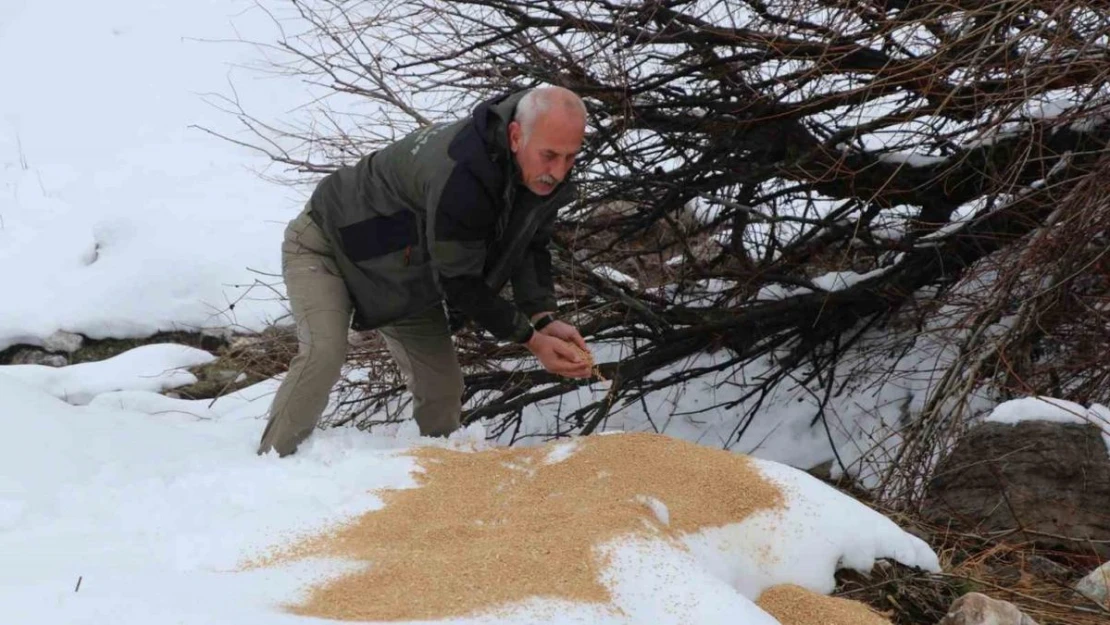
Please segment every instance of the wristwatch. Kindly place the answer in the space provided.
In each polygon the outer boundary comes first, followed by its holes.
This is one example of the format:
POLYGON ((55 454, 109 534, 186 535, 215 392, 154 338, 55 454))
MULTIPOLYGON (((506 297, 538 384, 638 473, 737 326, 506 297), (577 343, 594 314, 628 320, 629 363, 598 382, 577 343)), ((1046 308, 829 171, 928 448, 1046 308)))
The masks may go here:
POLYGON ((541 317, 537 321, 533 323, 533 327, 538 331, 543 329, 548 325, 556 320, 555 316, 551 313, 547 313, 541 317))

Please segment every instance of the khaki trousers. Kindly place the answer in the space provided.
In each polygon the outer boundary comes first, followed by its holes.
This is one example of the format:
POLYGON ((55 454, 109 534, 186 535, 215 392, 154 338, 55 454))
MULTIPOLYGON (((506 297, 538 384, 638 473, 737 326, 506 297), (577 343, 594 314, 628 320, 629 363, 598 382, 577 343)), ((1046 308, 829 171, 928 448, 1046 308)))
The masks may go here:
MULTIPOLYGON (((274 449, 281 456, 289 455, 313 432, 320 419, 346 359, 352 304, 346 285, 339 272, 331 245, 322 231, 310 217, 305 210, 286 227, 282 247, 282 273, 296 327, 299 348, 276 394, 258 450, 259 455, 274 449)), ((444 436, 459 428, 463 380, 443 307, 438 304, 421 313, 379 329, 391 354, 405 377, 407 388, 413 395, 413 415, 423 436, 444 436)))

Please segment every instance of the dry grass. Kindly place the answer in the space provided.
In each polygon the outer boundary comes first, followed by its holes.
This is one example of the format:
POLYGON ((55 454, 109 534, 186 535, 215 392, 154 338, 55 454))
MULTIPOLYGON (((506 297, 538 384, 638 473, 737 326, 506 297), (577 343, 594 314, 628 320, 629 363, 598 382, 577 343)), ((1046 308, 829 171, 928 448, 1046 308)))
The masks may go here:
POLYGON ((1079 553, 1047 552, 1024 543, 1008 541, 1005 537, 986 537, 968 533, 957 533, 926 524, 908 515, 890 510, 879 509, 903 527, 927 540, 941 558, 943 573, 937 574, 916 572, 900 565, 884 562, 868 576, 852 572, 840 572, 837 596, 859 600, 887 614, 896 625, 932 625, 941 619, 955 599, 969 592, 980 592, 993 598, 1011 602, 1041 625, 1104 625, 1110 621, 1110 611, 1102 608, 1074 590, 1075 584, 1099 564, 1097 556, 1079 553))
POLYGON ((258 335, 245 335, 233 337, 230 341, 221 343, 216 349, 209 348, 218 358, 213 362, 193 370, 199 381, 194 384, 176 389, 174 394, 187 399, 214 399, 265 380, 286 371, 298 348, 296 336, 290 327, 268 327, 258 335))
POLYGON ((1009 601, 1042 625, 1104 625, 1110 621, 1110 611, 1102 608, 1074 590, 1074 584, 1098 565, 1088 557, 1076 554, 1044 552, 1020 543, 995 542, 972 535, 947 535, 944 542, 952 562, 945 577, 971 586, 978 591, 998 599, 1009 601))

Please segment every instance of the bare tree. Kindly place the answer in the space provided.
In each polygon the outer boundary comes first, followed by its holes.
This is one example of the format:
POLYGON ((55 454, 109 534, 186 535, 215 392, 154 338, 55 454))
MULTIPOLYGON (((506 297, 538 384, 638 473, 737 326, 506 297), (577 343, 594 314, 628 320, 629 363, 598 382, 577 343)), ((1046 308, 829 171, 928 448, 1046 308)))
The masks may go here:
MULTIPOLYGON (((883 493, 910 502, 942 443, 973 411, 972 393, 1049 392, 1086 401, 1105 400, 1109 360, 1090 341, 1104 338, 1106 215, 1101 203, 1107 139, 1108 16, 1102 5, 1074 0, 943 0, 652 0, 630 3, 601 0, 496 0, 357 2, 293 1, 300 30, 273 43, 282 69, 363 105, 336 109, 321 101, 317 125, 301 128, 263 124, 238 111, 260 140, 251 144, 310 177, 354 159, 393 137, 434 120, 456 116, 489 95, 545 83, 571 87, 587 99, 591 131, 578 170, 583 196, 561 219, 555 247, 564 314, 577 318, 593 343, 626 346, 626 356, 599 364, 610 387, 569 408, 551 410, 549 436, 597 431, 614 413, 639 405, 647 395, 723 373, 741 388, 718 407, 739 408, 726 447, 740 441, 773 390, 788 382, 812 394, 813 424, 834 438, 827 409, 835 399, 889 379, 888 365, 930 339, 956 354, 938 364, 937 382, 900 425, 897 473, 882 478, 883 493), (710 365, 674 366, 710 352, 710 365), (760 362, 760 379, 734 382, 760 362)), ((460 339, 467 375, 468 420, 491 419, 494 434, 513 437, 528 406, 558 398, 583 386, 536 369, 514 347, 498 347, 473 330, 460 339)), ((373 423, 403 390, 394 372, 384 371, 352 398, 344 422, 373 423)), ((384 354, 373 346, 354 357, 363 366, 384 354)))

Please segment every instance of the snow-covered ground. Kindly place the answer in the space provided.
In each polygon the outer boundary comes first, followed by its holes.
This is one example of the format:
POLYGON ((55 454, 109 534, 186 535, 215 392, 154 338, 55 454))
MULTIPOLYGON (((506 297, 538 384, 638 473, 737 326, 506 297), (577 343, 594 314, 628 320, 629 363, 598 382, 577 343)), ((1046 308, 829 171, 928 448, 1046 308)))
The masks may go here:
MULTIPOLYGON (((415 466, 405 450, 434 443, 419 439, 409 424, 370 436, 353 430, 324 430, 292 458, 258 457, 253 452, 273 382, 265 382, 213 402, 170 399, 151 390, 145 376, 180 370, 196 357, 174 346, 152 345, 139 365, 126 359, 84 365, 85 375, 69 379, 71 395, 94 398, 85 405, 74 405, 56 397, 58 380, 34 375, 13 376, 0 368, 0 425, 13 441, 0 456, 0 562, 0 600, 7 624, 289 623, 314 621, 283 611, 321 577, 345 571, 343 562, 315 560, 242 571, 239 564, 289 542, 295 534, 313 531, 382 506, 371 490, 412 488, 415 466)), ((787 509, 688 535, 685 550, 635 536, 606 545, 613 557, 604 577, 620 613, 594 606, 562 606, 552 620, 550 601, 518 606, 498 616, 443 622, 472 623, 778 623, 754 604, 764 589, 789 582, 823 594, 832 591, 836 567, 868 570, 878 557, 938 571, 938 561, 929 547, 877 513, 798 470, 771 461, 755 461, 759 471, 786 494, 787 509)), ((487 445, 480 427, 474 427, 438 444, 480 454, 487 445)), ((667 500, 642 513, 666 523, 667 500)), ((565 461, 574 451, 555 447, 549 461, 565 461)))

